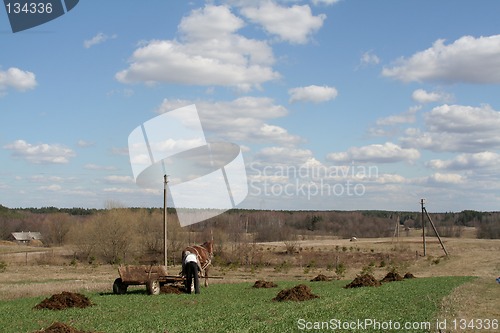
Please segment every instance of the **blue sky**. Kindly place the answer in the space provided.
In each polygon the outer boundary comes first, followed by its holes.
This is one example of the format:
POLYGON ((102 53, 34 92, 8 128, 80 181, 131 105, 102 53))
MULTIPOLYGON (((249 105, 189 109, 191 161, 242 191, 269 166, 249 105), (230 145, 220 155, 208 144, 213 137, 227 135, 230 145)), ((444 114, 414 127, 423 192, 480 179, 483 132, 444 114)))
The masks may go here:
POLYGON ((359 209, 418 210, 420 198, 427 198, 429 211, 498 210, 500 202, 500 27, 496 16, 500 9, 500 1, 427 1, 288 0, 208 1, 86 1, 56 20, 20 33, 11 32, 6 12, 0 9, 0 160, 0 203, 9 207, 103 207, 111 201, 127 206, 162 206, 161 182, 156 190, 140 188, 135 182, 128 153, 128 136, 134 128, 163 113, 190 104, 196 104, 207 139, 230 141, 241 147, 247 171, 249 194, 239 207, 274 209, 359 209))

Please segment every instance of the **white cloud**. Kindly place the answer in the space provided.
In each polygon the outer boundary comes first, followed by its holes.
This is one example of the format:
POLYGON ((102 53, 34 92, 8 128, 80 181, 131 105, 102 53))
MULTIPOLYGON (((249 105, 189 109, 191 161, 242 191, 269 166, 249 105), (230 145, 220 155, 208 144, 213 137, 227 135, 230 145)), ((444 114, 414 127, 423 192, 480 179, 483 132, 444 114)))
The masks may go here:
POLYGON ((73 182, 77 179, 74 177, 63 177, 55 176, 39 175, 35 175, 30 177, 30 181, 40 183, 45 182, 62 183, 69 182, 73 182))
POLYGON ((299 143, 301 140, 301 138, 297 136, 289 134, 285 128, 279 126, 266 124, 262 124, 262 126, 256 132, 253 137, 258 141, 265 142, 270 143, 268 142, 273 142, 282 144, 287 145, 293 145, 299 143))
POLYGON ((179 25, 179 30, 183 33, 186 38, 193 40, 208 40, 222 36, 230 36, 245 25, 243 20, 232 13, 228 7, 224 6, 213 6, 209 5, 202 9, 197 9, 192 11, 190 15, 183 18, 182 19, 179 25))
POLYGON ((455 170, 471 170, 476 171, 479 169, 485 169, 492 168, 496 169, 500 168, 500 154, 486 151, 487 152, 483 152, 471 154, 461 154, 454 158, 450 160, 446 160, 436 159, 429 161, 426 165, 434 169, 455 170))
POLYGON ((416 113, 422 108, 419 106, 415 107, 413 107, 409 108, 409 110, 401 114, 389 116, 384 118, 378 119, 376 122, 377 125, 382 126, 393 125, 409 123, 414 123, 416 120, 416 113))
POLYGON ((300 137, 291 134, 284 128, 274 125, 268 123, 269 120, 285 116, 288 112, 286 108, 280 105, 276 105, 271 98, 245 96, 231 101, 221 101, 217 102, 205 101, 171 100, 165 99, 157 110, 158 113, 162 113, 192 104, 196 104, 200 119, 207 136, 211 139, 220 139, 238 143, 257 142, 262 143, 292 145, 301 141, 300 137))
POLYGON ((258 162, 266 165, 271 164, 275 164, 302 165, 309 161, 313 158, 313 154, 310 150, 306 149, 300 149, 296 148, 286 147, 272 146, 274 147, 267 147, 258 152, 255 157, 258 162))
POLYGON ((370 50, 370 51, 365 52, 361 57, 359 66, 362 67, 360 66, 376 65, 380 63, 380 58, 370 50))
POLYGON ((396 174, 380 174, 382 175, 377 175, 376 179, 376 183, 383 184, 403 184, 408 182, 408 180, 404 177, 400 175, 396 174))
POLYGON ((471 36, 464 36, 455 41, 451 44, 445 45, 445 41, 441 39, 436 41, 431 48, 416 53, 408 59, 400 58, 393 67, 383 68, 382 75, 406 82, 417 81, 415 82, 436 81, 450 83, 460 82, 485 84, 488 83, 500 83, 500 57, 496 56, 500 53, 500 35, 494 35, 492 36, 475 38, 471 36))
POLYGON ((95 145, 95 143, 86 141, 81 139, 79 140, 78 140, 77 144, 78 146, 83 148, 90 147, 94 145, 95 145))
POLYGON ((480 107, 476 107, 457 105, 445 105, 434 108, 429 112, 424 115, 426 127, 426 131, 414 128, 407 129, 405 135, 401 140, 403 146, 428 149, 434 151, 465 152, 475 153, 493 149, 500 149, 500 133, 498 130, 500 127, 500 112, 494 110, 488 105, 483 105, 480 107))
POLYGON ((228 7, 208 5, 202 9, 193 10, 189 16, 183 18, 179 26, 182 41, 172 40, 155 40, 147 42, 133 53, 129 68, 116 73, 117 80, 123 83, 143 82, 147 84, 162 82, 193 85, 214 85, 235 87, 243 92, 258 87, 263 83, 281 77, 271 67, 275 60, 272 50, 266 42, 247 38, 236 33, 243 25, 243 21, 232 13, 228 7))
POLYGON ((90 170, 107 170, 109 171, 116 170, 116 167, 114 166, 106 166, 94 164, 86 164, 84 167, 85 169, 90 170))
POLYGON ((111 187, 107 188, 104 188, 103 191, 105 193, 127 194, 134 194, 138 195, 133 199, 136 200, 137 196, 148 195, 153 195, 156 197, 162 193, 161 190, 155 189, 149 189, 134 187, 135 188, 117 187, 111 187))
POLYGON ((89 48, 96 45, 100 44, 108 40, 109 39, 113 39, 117 38, 117 35, 115 35, 109 36, 101 32, 99 32, 99 33, 90 39, 84 41, 83 43, 84 47, 88 49, 89 48))
POLYGON ((58 144, 40 144, 34 145, 22 140, 16 140, 15 142, 5 145, 3 148, 11 150, 14 157, 23 159, 30 163, 39 164, 43 164, 47 163, 54 164, 65 164, 69 162, 69 159, 75 156, 74 150, 58 144))
POLYGON ((134 183, 134 178, 130 176, 111 175, 111 176, 104 177, 104 181, 107 183, 116 184, 129 184, 134 183))
POLYGON ((12 67, 5 71, 0 71, 0 94, 4 90, 11 88, 15 89, 19 91, 24 91, 35 88, 37 84, 35 74, 31 72, 22 70, 14 67, 12 67))
POLYGON ((333 87, 325 86, 309 85, 311 86, 293 88, 288 91, 289 95, 291 96, 289 102, 292 103, 297 101, 301 101, 317 103, 325 102, 336 98, 338 94, 337 90, 333 87))
POLYGON ((141 193, 140 189, 122 188, 114 187, 110 187, 112 188, 104 188, 103 191, 106 192, 116 193, 123 194, 141 193))
POLYGON ((47 186, 42 186, 38 187, 38 190, 44 191, 57 192, 61 191, 62 190, 62 186, 54 184, 47 186))
POLYGON ((392 163, 404 161, 413 161, 420 158, 420 154, 418 150, 414 149, 405 149, 391 142, 387 142, 384 144, 376 144, 360 147, 351 147, 345 152, 331 153, 326 156, 328 160, 336 162, 349 162, 353 161, 358 162, 387 163, 392 163))
POLYGON ((427 183, 440 185, 441 184, 460 184, 464 182, 465 180, 463 176, 458 174, 452 173, 436 173, 427 177, 427 183))
POLYGON ((266 31, 271 34, 276 35, 282 40, 298 44, 304 44, 308 42, 311 35, 321 28, 326 17, 325 13, 314 17, 309 6, 310 5, 294 5, 290 7, 284 7, 270 1, 262 2, 258 7, 248 7, 242 8, 241 13, 253 22, 261 24, 266 31))
POLYGON ((340 2, 342 0, 312 0, 312 3, 315 5, 327 5, 327 6, 335 4, 340 2))
POLYGON ((446 93, 440 92, 428 92, 422 89, 416 89, 412 94, 412 99, 417 102, 423 104, 427 103, 440 102, 448 102, 452 100, 452 95, 446 93))

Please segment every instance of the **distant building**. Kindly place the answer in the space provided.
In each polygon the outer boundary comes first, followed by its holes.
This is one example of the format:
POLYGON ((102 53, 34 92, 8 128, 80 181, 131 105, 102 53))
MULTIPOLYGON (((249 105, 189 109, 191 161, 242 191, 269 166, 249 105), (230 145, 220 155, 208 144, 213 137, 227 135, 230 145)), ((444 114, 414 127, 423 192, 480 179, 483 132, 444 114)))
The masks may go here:
POLYGON ((17 242, 18 243, 27 244, 31 241, 32 241, 36 240, 41 241, 43 237, 42 236, 40 232, 33 232, 27 231, 29 232, 12 232, 8 240, 17 242))

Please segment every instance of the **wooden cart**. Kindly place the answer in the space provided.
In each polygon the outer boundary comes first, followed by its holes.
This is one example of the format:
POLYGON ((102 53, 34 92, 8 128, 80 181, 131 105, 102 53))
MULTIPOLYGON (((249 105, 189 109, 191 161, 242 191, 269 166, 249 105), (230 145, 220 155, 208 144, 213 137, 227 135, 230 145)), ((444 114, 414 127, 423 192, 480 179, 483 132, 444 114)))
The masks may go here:
POLYGON ((166 267, 162 265, 129 265, 125 266, 120 266, 118 270, 120 277, 115 280, 113 284, 113 294, 125 294, 129 285, 145 285, 149 295, 156 295, 160 294, 160 290, 162 285, 181 282, 184 280, 182 276, 176 276, 168 275, 166 267))

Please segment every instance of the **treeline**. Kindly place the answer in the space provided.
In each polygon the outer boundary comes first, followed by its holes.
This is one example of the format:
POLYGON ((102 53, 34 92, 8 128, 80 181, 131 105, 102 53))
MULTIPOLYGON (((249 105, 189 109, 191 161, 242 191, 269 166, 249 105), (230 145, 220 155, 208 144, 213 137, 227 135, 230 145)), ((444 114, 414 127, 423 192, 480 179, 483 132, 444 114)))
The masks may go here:
MULTIPOLYGON (((62 213, 66 213, 70 215, 77 216, 86 216, 96 214, 104 209, 86 208, 76 208, 78 207, 70 208, 59 208, 51 206, 50 207, 32 208, 34 207, 28 208, 21 208, 11 209, 11 211, 18 212, 29 212, 35 214, 41 214, 62 213)), ((0 212, 4 209, 9 209, 0 205, 0 212)))
MULTIPOLYGON (((7 239, 12 232, 23 231, 40 231, 44 237, 43 243, 49 246, 72 244, 78 246, 80 254, 89 257, 106 257, 105 261, 117 261, 126 256, 131 247, 136 252, 161 252, 162 222, 163 209, 159 208, 121 208, 107 209, 57 208, 53 207, 20 209, 10 209, 0 205, 0 239, 7 239), (128 243, 120 245, 117 239, 122 231, 128 243), (104 250, 102 244, 113 243, 114 248, 104 250), (96 253, 98 247, 104 252, 96 253)), ((401 230, 421 229, 421 212, 373 211, 269 211, 234 209, 211 219, 186 228, 180 228, 174 209, 168 208, 169 231, 169 239, 174 250, 183 243, 202 241, 204 239, 188 239, 194 235, 199 235, 210 231, 220 239, 229 243, 235 243, 242 239, 250 239, 255 242, 282 241, 310 235, 331 235, 343 238, 358 237, 388 237, 393 235, 398 220, 401 230)), ((461 237, 464 227, 476 227, 477 238, 500 238, 500 212, 481 212, 466 210, 461 212, 431 213, 430 215, 442 237, 461 237)))

